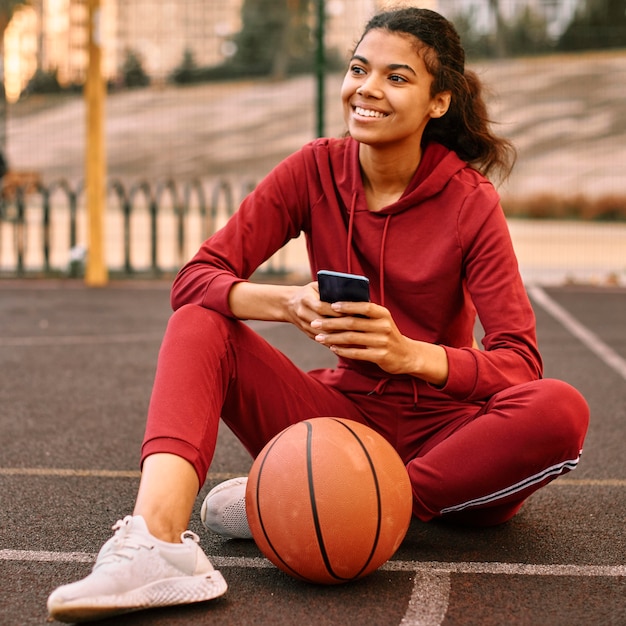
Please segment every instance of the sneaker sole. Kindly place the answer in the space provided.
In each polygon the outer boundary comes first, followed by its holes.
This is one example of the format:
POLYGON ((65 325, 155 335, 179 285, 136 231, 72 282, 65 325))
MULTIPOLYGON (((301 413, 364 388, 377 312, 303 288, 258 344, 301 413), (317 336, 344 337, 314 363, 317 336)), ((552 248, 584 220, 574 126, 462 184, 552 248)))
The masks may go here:
POLYGON ((227 584, 220 572, 215 570, 208 574, 191 577, 172 578, 155 582, 145 586, 125 593, 101 597, 85 598, 63 603, 58 606, 48 607, 51 618, 64 622, 88 621, 141 610, 170 606, 189 604, 212 600, 225 594, 227 590, 227 584))

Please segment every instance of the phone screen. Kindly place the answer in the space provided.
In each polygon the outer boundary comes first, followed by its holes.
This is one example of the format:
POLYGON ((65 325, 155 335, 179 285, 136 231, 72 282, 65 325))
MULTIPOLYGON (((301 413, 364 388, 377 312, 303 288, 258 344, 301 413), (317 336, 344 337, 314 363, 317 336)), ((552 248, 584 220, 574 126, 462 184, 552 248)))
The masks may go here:
POLYGON ((320 295, 321 300, 329 303, 341 301, 365 302, 369 301, 369 279, 364 276, 326 270, 320 270, 317 275, 320 295))

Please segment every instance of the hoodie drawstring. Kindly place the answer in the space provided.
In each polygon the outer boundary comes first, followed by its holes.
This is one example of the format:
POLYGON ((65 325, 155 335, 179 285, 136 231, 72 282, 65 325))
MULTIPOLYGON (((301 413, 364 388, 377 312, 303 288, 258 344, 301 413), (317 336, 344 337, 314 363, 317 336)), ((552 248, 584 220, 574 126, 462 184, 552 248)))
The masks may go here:
MULTIPOLYGON (((379 258, 379 273, 380 295, 380 304, 385 307, 385 285, 384 262, 386 243, 389 226, 392 215, 387 215, 384 224, 380 249, 379 258)), ((356 192, 352 197, 349 216, 346 251, 346 258, 347 272, 352 274, 352 244, 357 198, 356 192)))
POLYGON ((382 237, 380 250, 379 263, 379 275, 380 291, 381 305, 385 307, 385 295, 384 262, 384 258, 387 235, 388 230, 391 218, 391 215, 387 215, 385 221, 382 237))
POLYGON ((416 379, 412 377, 411 380, 413 391, 413 405, 416 410, 417 408, 419 395, 418 397, 418 386, 417 381, 416 379))
POLYGON ((347 262, 347 272, 352 274, 352 267, 351 258, 353 231, 355 213, 356 209, 357 195, 356 193, 352 195, 352 200, 350 208, 347 238, 346 256, 347 262))
MULTIPOLYGON (((389 377, 385 377, 380 379, 376 385, 367 395, 383 395, 387 386, 393 379, 389 377)), ((417 409, 419 397, 418 390, 418 381, 414 377, 410 377, 411 387, 412 385, 413 404, 413 408, 417 409)))
MULTIPOLYGON (((385 281, 384 266, 386 242, 390 223, 392 215, 388 214, 385 219, 382 235, 379 257, 379 269, 380 301, 381 305, 385 307, 385 281)), ((352 201, 350 207, 347 238, 346 257, 347 272, 352 274, 352 242, 357 199, 356 192, 352 197, 352 201)), ((390 377, 382 377, 368 395, 383 395, 388 384, 393 379, 390 377)), ((416 378, 410 377, 413 397, 413 406, 417 409, 418 401, 418 386, 416 378)))

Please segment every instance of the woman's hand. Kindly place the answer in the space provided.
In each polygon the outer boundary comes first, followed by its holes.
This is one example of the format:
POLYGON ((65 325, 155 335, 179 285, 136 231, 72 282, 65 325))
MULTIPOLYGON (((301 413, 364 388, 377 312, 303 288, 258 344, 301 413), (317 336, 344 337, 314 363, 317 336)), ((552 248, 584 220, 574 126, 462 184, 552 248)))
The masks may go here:
POLYGON ((229 305, 232 312, 237 318, 290 322, 312 339, 325 346, 341 357, 372 362, 391 374, 409 374, 440 386, 446 384, 448 373, 448 364, 446 352, 441 346, 410 339, 400 333, 388 309, 370 302, 340 302, 329 304, 320 300, 317 281, 303 286, 265 285, 244 281, 234 285, 229 292, 229 305))
POLYGON ((318 286, 318 282, 312 282, 301 287, 294 287, 287 301, 286 312, 286 321, 291 323, 305 333, 309 338, 314 339, 318 333, 316 329, 312 327, 312 322, 317 319, 325 317, 336 317, 342 314, 334 311, 329 304, 320 300, 318 286))
POLYGON ((403 335, 397 327, 388 309, 370 302, 338 302, 329 305, 334 317, 316 317, 310 323, 316 341, 332 350, 338 356, 375 363, 382 369, 391 374, 406 374, 416 376, 437 385, 444 385, 448 375, 448 364, 446 352, 441 346, 413 340, 403 335))

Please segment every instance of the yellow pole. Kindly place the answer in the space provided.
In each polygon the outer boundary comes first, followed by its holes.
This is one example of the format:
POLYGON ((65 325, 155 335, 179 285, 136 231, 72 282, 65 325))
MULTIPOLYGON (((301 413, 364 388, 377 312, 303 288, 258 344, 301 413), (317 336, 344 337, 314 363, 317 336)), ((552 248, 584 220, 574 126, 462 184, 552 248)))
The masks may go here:
POLYGON ((88 67, 85 85, 86 121, 86 159, 85 168, 87 213, 88 217, 88 252, 85 279, 86 285, 96 287, 107 285, 108 279, 104 250, 104 218, 106 199, 106 163, 104 133, 104 113, 105 87, 101 67, 102 46, 101 37, 101 15, 100 0, 88 0, 88 22, 89 28, 88 51, 88 67))

